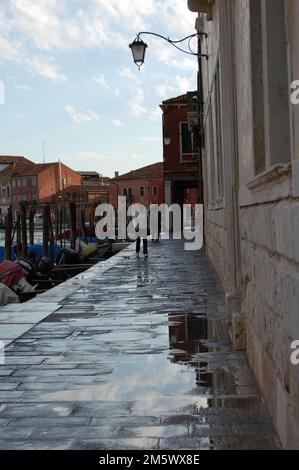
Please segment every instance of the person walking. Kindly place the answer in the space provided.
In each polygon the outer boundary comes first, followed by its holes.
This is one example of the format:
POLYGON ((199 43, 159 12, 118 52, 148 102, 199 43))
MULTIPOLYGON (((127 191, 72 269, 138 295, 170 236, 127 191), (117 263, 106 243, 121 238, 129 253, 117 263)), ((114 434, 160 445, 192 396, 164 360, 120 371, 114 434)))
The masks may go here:
POLYGON ((148 242, 147 238, 142 238, 142 240, 139 236, 136 241, 136 253, 138 254, 140 253, 141 245, 141 239, 143 243, 143 253, 145 257, 148 257, 148 242))
MULTIPOLYGON (((136 253, 139 255, 141 247, 141 240, 143 244, 143 251, 144 257, 148 257, 148 241, 147 237, 138 237, 136 241, 136 253)), ((150 233, 150 226, 149 211, 147 210, 146 222, 147 226, 146 228, 148 236, 150 233)))

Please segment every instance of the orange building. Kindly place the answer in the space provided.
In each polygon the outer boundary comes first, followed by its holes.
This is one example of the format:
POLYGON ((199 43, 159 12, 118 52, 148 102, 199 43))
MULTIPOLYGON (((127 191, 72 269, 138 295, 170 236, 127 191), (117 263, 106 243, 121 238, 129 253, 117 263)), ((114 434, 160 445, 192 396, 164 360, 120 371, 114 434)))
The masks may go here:
POLYGON ((162 204, 164 201, 163 174, 163 162, 158 162, 130 172, 120 176, 116 175, 116 177, 110 180, 109 187, 109 201, 116 209, 118 206, 118 196, 126 196, 128 204, 141 203, 147 207, 151 204, 162 204))
POLYGON ((27 202, 30 204, 35 204, 49 202, 53 200, 52 196, 60 192, 64 188, 66 191, 68 187, 75 186, 81 186, 82 176, 67 166, 60 162, 54 162, 56 163, 37 164, 33 164, 29 166, 22 171, 17 172, 12 178, 12 207, 14 212, 18 209, 21 202, 27 202))

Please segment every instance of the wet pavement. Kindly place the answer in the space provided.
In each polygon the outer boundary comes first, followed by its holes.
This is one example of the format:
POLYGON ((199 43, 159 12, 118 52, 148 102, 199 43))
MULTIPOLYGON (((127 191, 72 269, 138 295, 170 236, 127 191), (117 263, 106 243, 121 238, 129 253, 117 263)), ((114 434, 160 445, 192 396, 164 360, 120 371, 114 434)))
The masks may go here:
MULTIPOLYGON (((0 367, 0 449, 196 449, 275 449, 280 447, 267 410, 248 365, 245 353, 233 351, 224 319, 224 295, 213 269, 203 253, 184 251, 182 241, 163 241, 150 244, 150 258, 137 257, 131 248, 102 274, 100 265, 93 269, 70 289, 65 289, 65 298, 60 300, 53 290, 42 302, 58 302, 57 310, 6 347, 6 363, 0 367)), ((31 316, 41 303, 37 301, 31 303, 31 316)))

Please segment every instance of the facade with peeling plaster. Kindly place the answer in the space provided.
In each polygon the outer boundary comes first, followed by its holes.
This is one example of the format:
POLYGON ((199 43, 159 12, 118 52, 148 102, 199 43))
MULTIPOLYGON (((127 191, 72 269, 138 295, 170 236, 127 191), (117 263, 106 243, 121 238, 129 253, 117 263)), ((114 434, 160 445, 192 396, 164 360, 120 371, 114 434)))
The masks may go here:
POLYGON ((205 145, 203 156, 205 191, 205 231, 207 252, 219 275, 226 294, 226 315, 236 349, 247 349, 250 364, 261 388, 284 448, 299 449, 299 368, 290 362, 292 340, 299 340, 299 242, 299 106, 290 104, 291 83, 299 78, 299 1, 292 0, 188 0, 189 10, 200 13, 196 27, 209 35, 202 39, 203 52, 207 51, 210 59, 202 59, 203 76, 205 145))

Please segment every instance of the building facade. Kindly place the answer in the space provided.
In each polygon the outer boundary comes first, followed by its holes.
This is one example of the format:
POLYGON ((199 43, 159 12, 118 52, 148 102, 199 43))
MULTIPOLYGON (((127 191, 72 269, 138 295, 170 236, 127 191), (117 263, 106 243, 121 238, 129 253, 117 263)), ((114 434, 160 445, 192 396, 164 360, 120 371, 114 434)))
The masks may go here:
POLYGON ((4 219, 7 213, 8 208, 12 205, 12 179, 15 174, 23 171, 25 169, 35 164, 24 157, 18 156, 0 156, 0 218, 4 219))
POLYGON ((95 171, 78 171, 82 179, 82 185, 83 197, 85 201, 89 202, 100 203, 104 203, 109 201, 109 178, 107 178, 95 171))
POLYGON ((246 348, 250 364, 256 376, 284 447, 290 449, 299 449, 299 366, 291 364, 292 342, 299 339, 299 242, 299 107, 291 104, 291 83, 299 78, 299 2, 295 0, 188 0, 189 10, 199 13, 197 28, 208 35, 202 39, 202 50, 208 52, 209 60, 202 60, 205 146, 203 153, 205 192, 205 235, 207 252, 219 275, 226 293, 226 314, 236 349, 246 348))
POLYGON ((13 212, 15 212, 19 209, 20 203, 25 202, 35 205, 42 203, 53 202, 53 196, 64 190, 72 186, 81 186, 82 179, 80 174, 79 174, 59 161, 54 163, 38 164, 34 164, 22 170, 15 173, 12 178, 12 188, 11 192, 12 198, 12 204, 13 212))
MULTIPOLYGON (((188 202, 194 204, 198 202, 199 192, 199 160, 198 149, 189 128, 188 115, 188 94, 180 96, 163 101, 160 107, 163 112, 163 149, 165 202, 170 205, 173 203, 177 203, 181 205, 188 202)), ((197 95, 197 92, 191 93, 190 91, 189 95, 197 95)))
POLYGON ((164 200, 163 169, 163 163, 159 162, 130 172, 126 174, 117 176, 109 181, 109 200, 113 207, 118 208, 118 196, 126 196, 128 204, 139 203, 145 205, 147 208, 151 204, 162 204, 164 200))

